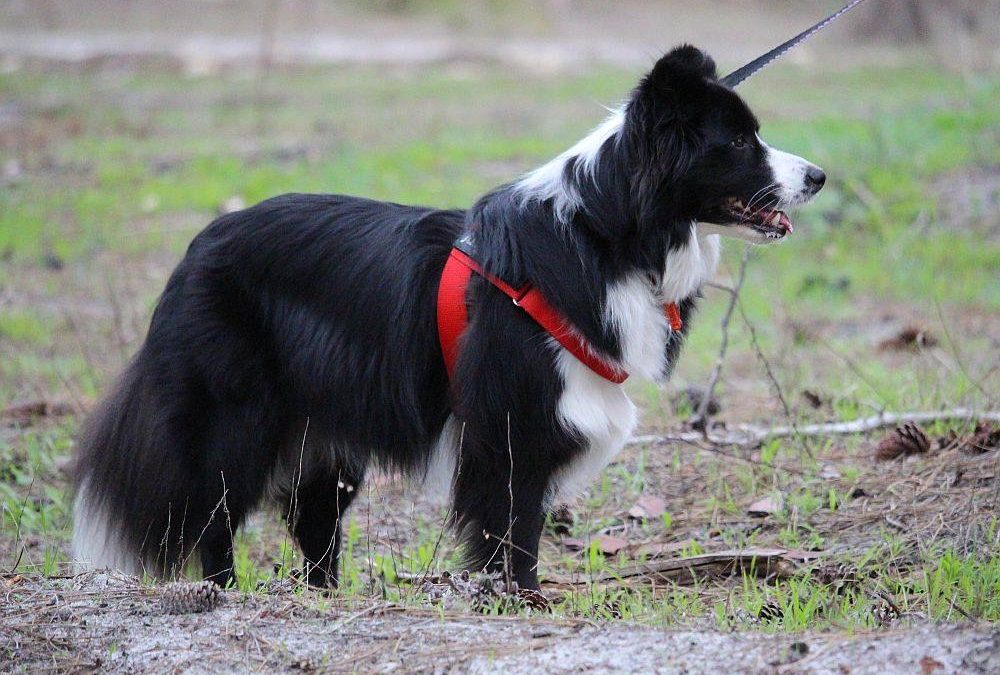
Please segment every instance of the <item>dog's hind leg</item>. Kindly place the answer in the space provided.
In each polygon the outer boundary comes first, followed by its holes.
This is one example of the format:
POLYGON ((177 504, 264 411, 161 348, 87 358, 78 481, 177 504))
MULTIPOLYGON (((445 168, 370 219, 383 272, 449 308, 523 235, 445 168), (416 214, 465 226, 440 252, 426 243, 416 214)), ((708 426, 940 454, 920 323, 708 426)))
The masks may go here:
POLYGON ((303 553, 305 570, 309 585, 316 587, 335 587, 338 583, 338 563, 343 517, 359 490, 363 477, 360 472, 337 468, 326 469, 319 475, 307 476, 301 484, 291 486, 286 508, 289 519, 289 526, 303 553))
POLYGON ((203 578, 215 582, 224 588, 236 582, 233 547, 233 538, 225 524, 226 514, 222 513, 219 521, 214 521, 208 525, 199 546, 203 572, 203 578))
POLYGON ((252 510, 257 506, 265 492, 267 479, 276 458, 278 427, 275 417, 261 403, 267 400, 263 394, 258 400, 224 403, 217 402, 211 409, 211 424, 203 448, 202 488, 200 498, 202 518, 197 536, 197 542, 204 578, 215 581, 224 587, 235 580, 234 561, 234 535, 252 510))

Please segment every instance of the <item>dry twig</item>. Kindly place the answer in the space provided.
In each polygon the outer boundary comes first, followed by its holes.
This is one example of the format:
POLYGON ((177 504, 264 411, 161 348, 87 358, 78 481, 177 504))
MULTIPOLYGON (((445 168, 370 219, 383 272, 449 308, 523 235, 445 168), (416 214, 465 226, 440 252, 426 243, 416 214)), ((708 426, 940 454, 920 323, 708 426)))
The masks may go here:
POLYGON ((728 348, 729 326, 733 312, 738 302, 740 291, 744 282, 749 259, 750 246, 749 244, 744 248, 736 282, 732 288, 712 284, 712 287, 724 290, 730 294, 730 300, 721 323, 722 336, 719 354, 711 374, 703 397, 694 416, 694 423, 703 429, 703 436, 707 438, 708 434, 708 426, 707 422, 708 408, 712 399, 717 385, 728 348))
MULTIPOLYGON (((924 423, 945 420, 978 420, 1000 423, 1000 410, 978 411, 962 408, 941 411, 893 413, 889 412, 845 422, 823 423, 798 426, 775 426, 769 427, 747 424, 739 425, 720 433, 711 433, 706 436, 709 442, 720 445, 754 446, 768 439, 795 436, 819 436, 856 434, 909 422, 924 423)), ((629 441, 628 445, 652 444, 674 442, 696 442, 706 437, 700 432, 682 431, 673 433, 635 436, 629 441)))
POLYGON ((577 585, 581 583, 610 582, 632 577, 646 577, 675 582, 692 582, 705 577, 730 575, 740 571, 752 572, 761 576, 789 577, 803 560, 793 555, 786 549, 742 549, 713 552, 682 558, 649 561, 602 572, 592 579, 579 580, 563 575, 549 575, 544 584, 567 585, 577 585))

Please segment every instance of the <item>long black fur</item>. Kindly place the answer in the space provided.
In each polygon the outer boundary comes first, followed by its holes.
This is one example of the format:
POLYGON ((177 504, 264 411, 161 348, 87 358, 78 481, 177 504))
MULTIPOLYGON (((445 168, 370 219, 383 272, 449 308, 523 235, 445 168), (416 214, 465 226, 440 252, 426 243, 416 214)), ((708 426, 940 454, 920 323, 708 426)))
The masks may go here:
MULTIPOLYGON (((563 384, 543 330, 486 281, 474 276, 468 293, 470 320, 451 387, 438 345, 435 315, 439 278, 454 239, 471 228, 486 269, 506 279, 529 278, 596 350, 615 360, 622 355, 621 337, 601 315, 609 285, 637 271, 661 279, 667 253, 689 243, 692 219, 710 219, 723 196, 750 195, 771 179, 759 157, 734 157, 727 141, 736 133, 754 134, 757 121, 734 93, 717 84, 713 61, 690 46, 664 56, 630 96, 621 132, 602 146, 591 176, 581 177, 571 160, 565 178, 580 194, 581 206, 563 223, 548 199, 526 199, 513 183, 485 195, 468 211, 419 208, 344 196, 288 194, 219 218, 194 239, 158 301, 145 342, 113 391, 86 424, 80 443, 77 482, 89 502, 77 521, 103 513, 107 546, 119 546, 130 561, 160 573, 176 573, 193 553, 200 553, 204 576, 227 584, 233 577, 232 535, 270 490, 277 492, 316 585, 335 584, 341 518, 371 464, 420 476, 450 414, 464 424, 461 464, 453 486, 454 511, 472 569, 509 567, 522 587, 537 587, 536 557, 551 476, 585 450, 585 438, 558 423, 556 411, 563 384)), ((674 363, 681 340, 669 340, 667 363, 674 363)), ((682 315, 689 320, 695 297, 682 301, 682 315)))

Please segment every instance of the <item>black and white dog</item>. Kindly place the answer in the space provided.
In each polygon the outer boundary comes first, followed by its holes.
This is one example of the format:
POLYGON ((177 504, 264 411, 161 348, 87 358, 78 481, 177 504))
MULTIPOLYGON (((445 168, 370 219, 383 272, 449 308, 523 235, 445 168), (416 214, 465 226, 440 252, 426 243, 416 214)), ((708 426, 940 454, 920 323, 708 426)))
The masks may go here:
POLYGON ((636 377, 664 381, 677 359, 684 331, 672 329, 662 305, 676 302, 685 321, 690 319, 701 285, 714 274, 722 233, 760 244, 783 238, 792 228, 780 209, 806 202, 821 189, 826 176, 814 164, 766 146, 753 113, 733 91, 719 83, 712 59, 688 45, 664 55, 621 107, 587 137, 544 166, 484 196, 468 211, 420 208, 342 196, 289 194, 219 218, 196 237, 163 291, 141 350, 82 432, 76 478, 74 550, 80 563, 164 574, 176 573, 193 553, 199 553, 204 576, 225 584, 233 579, 233 533, 265 498, 278 499, 304 555, 312 585, 336 584, 341 518, 371 467, 446 477, 456 527, 464 539, 470 569, 496 569, 506 564, 521 587, 537 588, 537 545, 548 505, 583 488, 622 447, 636 426, 636 409, 621 386, 588 369, 483 276, 474 276, 467 290, 468 322, 452 379, 446 373, 435 318, 438 285, 454 241, 472 231, 480 264, 501 279, 529 279, 593 352, 636 377))

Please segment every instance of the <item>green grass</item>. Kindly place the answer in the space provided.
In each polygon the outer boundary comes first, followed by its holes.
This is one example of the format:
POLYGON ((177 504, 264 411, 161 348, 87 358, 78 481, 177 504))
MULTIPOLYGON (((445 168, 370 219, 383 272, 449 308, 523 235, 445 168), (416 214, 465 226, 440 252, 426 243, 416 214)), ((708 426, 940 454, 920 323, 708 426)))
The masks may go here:
POLYGON ((65 548, 69 533, 70 513, 66 492, 59 477, 61 462, 67 460, 71 447, 70 428, 57 428, 44 431, 27 431, 20 438, 16 447, 0 440, 0 538, 17 543, 14 559, 0 562, 6 568, 34 569, 45 574, 56 574, 65 560, 65 548), (19 546, 25 541, 36 542, 41 545, 19 546))
POLYGON ((920 567, 916 572, 902 577, 889 571, 884 562, 873 558, 856 571, 859 582, 855 584, 822 584, 806 574, 778 584, 762 584, 759 579, 744 575, 742 582, 726 600, 726 612, 717 612, 716 617, 722 627, 744 627, 748 624, 769 631, 800 631, 808 629, 856 629, 876 628, 884 624, 877 611, 882 605, 881 598, 887 596, 903 617, 913 620, 960 621, 971 618, 994 622, 1000 621, 1000 558, 996 553, 984 557, 968 555, 961 556, 952 551, 923 553, 920 567))
POLYGON ((0 312, 0 339, 5 338, 11 342, 36 346, 43 345, 49 341, 51 336, 51 329, 44 320, 34 313, 29 311, 12 310, 0 312))

